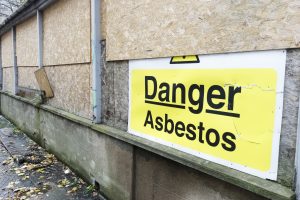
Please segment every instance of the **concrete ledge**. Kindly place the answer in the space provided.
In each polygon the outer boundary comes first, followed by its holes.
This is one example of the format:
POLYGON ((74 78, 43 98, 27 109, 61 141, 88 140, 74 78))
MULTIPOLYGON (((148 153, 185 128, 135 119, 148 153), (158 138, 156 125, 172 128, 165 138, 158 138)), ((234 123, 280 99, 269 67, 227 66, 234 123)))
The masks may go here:
POLYGON ((200 158, 196 157, 166 146, 134 136, 123 131, 104 125, 93 124, 90 120, 86 119, 52 107, 45 105, 40 105, 40 102, 33 101, 20 97, 5 92, 1 92, 1 94, 29 104, 35 107, 51 113, 62 118, 91 129, 100 134, 104 134, 121 141, 141 148, 177 162, 181 164, 205 173, 209 175, 227 182, 262 196, 270 199, 287 200, 295 199, 295 192, 288 188, 272 181, 266 180, 250 175, 222 166, 200 158))
POLYGON ((5 95, 1 96, 1 101, 3 106, 1 108, 1 112, 6 114, 6 118, 7 118, 14 122, 18 128, 19 128, 24 132, 33 140, 40 144, 42 144, 42 138, 40 132, 39 107, 35 106, 28 106, 28 104, 24 101, 16 101, 15 99, 13 102, 9 96, 3 96, 5 95), (13 108, 18 108, 16 109, 11 109, 13 108), (26 121, 23 120, 26 119, 26 121))

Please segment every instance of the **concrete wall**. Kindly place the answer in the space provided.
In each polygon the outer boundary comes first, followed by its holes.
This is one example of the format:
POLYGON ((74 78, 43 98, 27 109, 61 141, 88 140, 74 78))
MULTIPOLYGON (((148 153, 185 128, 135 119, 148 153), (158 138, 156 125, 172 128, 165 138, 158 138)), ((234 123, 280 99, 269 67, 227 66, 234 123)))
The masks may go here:
POLYGON ((232 185, 195 170, 190 169, 179 164, 146 151, 140 149, 136 149, 135 154, 135 199, 168 200, 228 200, 263 200, 264 198, 232 185))
POLYGON ((44 107, 40 108, 23 100, 19 97, 12 97, 5 94, 1 94, 1 113, 10 120, 16 124, 38 143, 54 154, 91 183, 95 181, 99 183, 100 190, 108 199, 121 200, 139 199, 166 200, 181 200, 185 199, 194 200, 238 200, 242 199, 249 200, 260 200, 267 199, 250 192, 217 179, 162 157, 146 151, 127 143, 91 129, 62 116, 63 115, 71 115, 61 111, 49 111, 49 107, 44 107))
POLYGON ((42 144, 42 137, 40 133, 40 128, 39 113, 38 109, 26 103, 21 101, 17 101, 12 99, 7 96, 1 95, 1 114, 2 114, 9 119, 14 123, 22 130, 34 140, 40 144, 42 144))
POLYGON ((107 4, 107 40, 108 44, 107 55, 107 60, 124 60, 144 58, 167 57, 178 55, 208 54, 217 53, 273 49, 290 48, 300 47, 300 9, 298 0, 287 0, 273 1, 269 0, 259 1, 254 1, 240 0, 236 1, 222 0, 213 1, 201 0, 190 0, 180 1, 166 0, 162 1, 158 0, 143 0, 139 1, 117 0, 109 0, 107 4))
POLYGON ((133 150, 133 146, 94 131, 88 128, 47 111, 36 107, 28 103, 18 100, 6 95, 1 95, 1 113, 13 122, 41 145, 54 154, 91 183, 95 180, 100 184, 100 191, 110 199, 132 199, 132 191, 133 150))
POLYGON ((294 185, 295 167, 295 158, 297 133, 298 111, 299 105, 300 83, 300 49, 293 50, 288 50, 287 54, 286 71, 285 78, 284 97, 283 114, 281 134, 280 144, 279 163, 278 178, 280 183, 286 185, 290 187, 294 185))
POLYGON ((92 182, 93 177, 100 185, 100 191, 111 199, 131 199, 132 173, 132 146, 93 131, 87 128, 74 123, 45 111, 40 111, 41 129, 41 133, 44 139, 46 148, 57 155, 62 160, 70 165, 75 170, 92 182))
POLYGON ((118 128, 122 130, 127 131, 128 117, 128 101, 129 103, 128 86, 129 75, 128 68, 128 61, 121 61, 117 62, 109 62, 104 64, 102 76, 103 81, 102 88, 102 99, 103 103, 102 110, 103 122, 108 125, 114 127, 118 128))

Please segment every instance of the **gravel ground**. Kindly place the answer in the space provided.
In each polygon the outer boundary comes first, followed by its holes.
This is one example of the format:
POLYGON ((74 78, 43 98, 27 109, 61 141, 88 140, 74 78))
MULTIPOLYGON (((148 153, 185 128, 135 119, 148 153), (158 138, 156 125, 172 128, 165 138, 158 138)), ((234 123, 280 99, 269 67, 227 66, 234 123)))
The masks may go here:
POLYGON ((54 155, 48 153, 31 140, 28 137, 2 116, 0 116, 0 200, 24 200, 28 199, 33 200, 37 199, 42 200, 71 200, 76 199, 99 200, 103 199, 94 187, 86 183, 72 172, 68 167, 56 159, 54 155))

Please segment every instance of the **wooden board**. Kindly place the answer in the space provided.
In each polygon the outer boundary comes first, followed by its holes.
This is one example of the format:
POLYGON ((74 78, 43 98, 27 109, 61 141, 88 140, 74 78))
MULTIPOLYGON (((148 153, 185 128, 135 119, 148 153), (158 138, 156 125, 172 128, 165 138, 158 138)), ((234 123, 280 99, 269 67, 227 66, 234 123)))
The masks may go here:
POLYGON ((13 91, 13 80, 14 72, 13 67, 4 67, 3 70, 3 91, 7 91, 12 93, 13 91))
POLYGON ((18 66, 37 66, 38 58, 38 44, 37 25, 37 21, 36 16, 34 16, 19 24, 16 27, 16 43, 17 59, 18 66))
POLYGON ((53 91, 52 89, 49 81, 45 70, 43 69, 45 68, 41 68, 34 72, 35 74, 36 79, 40 88, 40 90, 45 91, 45 97, 49 98, 54 97, 53 91))
POLYGON ((32 89, 39 89, 39 86, 35 77, 35 76, 34 72, 39 68, 37 67, 31 67, 23 66, 25 67, 19 66, 18 67, 18 86, 27 88, 32 89))
POLYGON ((241 0, 237 1, 221 0, 212 1, 202 0, 187 0, 183 1, 163 0, 139 0, 135 1, 121 0, 108 0, 107 5, 107 60, 124 60, 161 57, 169 57, 179 55, 191 55, 246 51, 275 49, 300 48, 300 11, 299 0, 287 0, 273 1, 269 0, 259 1, 251 1, 241 0))
POLYGON ((67 111, 76 115, 90 119, 92 119, 92 115, 91 94, 90 89, 91 91, 91 64, 78 64, 76 65, 72 65, 48 66, 44 67, 48 77, 52 89, 55 94, 55 97, 47 100, 46 104, 53 107, 67 111))
POLYGON ((43 66, 68 64, 77 63, 83 63, 90 62, 90 20, 90 0, 59 0, 46 9, 43 13, 43 66))
POLYGON ((13 55, 12 38, 12 31, 8 31, 3 35, 1 37, 1 43, 2 61, 2 66, 5 67, 12 67, 13 65, 13 55))

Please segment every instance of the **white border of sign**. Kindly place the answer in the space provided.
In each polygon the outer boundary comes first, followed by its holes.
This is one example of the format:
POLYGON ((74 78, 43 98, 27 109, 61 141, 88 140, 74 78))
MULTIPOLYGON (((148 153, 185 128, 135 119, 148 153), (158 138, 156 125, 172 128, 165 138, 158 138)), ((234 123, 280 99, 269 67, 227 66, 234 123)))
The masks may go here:
POLYGON ((286 59, 286 50, 271 50, 269 51, 262 51, 224 54, 204 55, 199 55, 200 63, 180 64, 170 64, 170 58, 145 59, 141 60, 133 60, 129 61, 129 103, 128 126, 128 132, 131 134, 156 142, 168 146, 204 159, 229 167, 240 171, 266 179, 277 180, 279 146, 281 127, 283 103, 284 80, 286 59), (236 68, 271 68, 276 70, 277 74, 277 82, 276 109, 275 113, 274 134, 272 146, 272 153, 271 166, 270 171, 264 172, 245 166, 222 159, 186 148, 179 145, 175 144, 144 134, 135 131, 130 127, 131 113, 131 72, 135 69, 233 69, 236 68))

